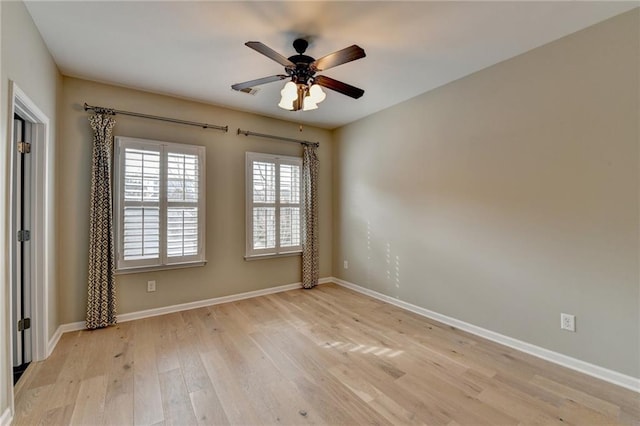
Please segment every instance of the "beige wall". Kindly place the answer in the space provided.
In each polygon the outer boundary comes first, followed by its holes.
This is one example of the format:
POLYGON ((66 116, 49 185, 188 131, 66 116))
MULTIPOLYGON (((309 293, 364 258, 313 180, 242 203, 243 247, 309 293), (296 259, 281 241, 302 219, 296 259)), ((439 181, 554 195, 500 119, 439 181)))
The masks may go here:
POLYGON ((60 113, 60 147, 58 185, 59 277, 60 287, 59 301, 60 323, 84 321, 86 302, 89 190, 92 136, 82 103, 229 126, 229 133, 118 115, 114 134, 206 146, 206 191, 207 195, 206 246, 207 265, 203 267, 148 273, 121 275, 117 277, 118 313, 125 313, 267 288, 301 281, 301 263, 299 257, 292 257, 251 261, 244 261, 245 237, 245 183, 244 170, 245 152, 251 151, 301 156, 302 150, 299 144, 238 136, 235 132, 238 127, 246 130, 320 142, 320 277, 331 276, 332 247, 331 188, 331 135, 329 131, 305 126, 301 132, 296 124, 155 94, 65 77, 60 113), (146 282, 152 279, 157 281, 157 292, 146 293, 146 282))
POLYGON ((452 317, 631 376, 640 377, 639 210, 639 11, 634 10, 479 72, 337 130, 334 136, 334 276, 452 317), (577 315, 577 333, 559 330, 560 312, 577 315), (343 260, 349 260, 349 270, 343 269, 343 260))
MULTIPOLYGON (((0 220, 0 258, 3 262, 0 275, 0 304, 2 311, 0 318, 0 348, 2 363, 0 370, 0 416, 11 403, 12 375, 9 342, 11 338, 9 328, 9 309, 8 252, 9 248, 8 233, 8 220, 9 202, 8 198, 9 166, 9 155, 7 122, 12 122, 9 112, 9 80, 13 80, 51 121, 49 131, 49 149, 48 180, 53 183, 55 170, 56 124, 56 104, 62 81, 60 74, 23 3, 19 2, 0 2, 2 43, 1 56, 0 136, 2 147, 0 151, 0 220)), ((47 267, 46 273, 49 278, 49 338, 58 326, 56 304, 57 288, 55 278, 55 231, 53 227, 55 216, 47 218, 51 232, 49 239, 50 245, 47 249, 51 256, 51 262, 47 267)), ((50 211, 54 212, 55 193, 51 192, 47 201, 50 211)))

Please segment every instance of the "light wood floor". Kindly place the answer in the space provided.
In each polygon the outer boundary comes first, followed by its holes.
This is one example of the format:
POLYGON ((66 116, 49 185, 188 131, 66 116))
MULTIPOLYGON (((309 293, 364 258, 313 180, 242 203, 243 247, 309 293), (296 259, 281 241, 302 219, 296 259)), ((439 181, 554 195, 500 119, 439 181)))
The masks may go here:
POLYGON ((15 425, 84 424, 88 425, 171 424, 185 425, 206 424, 377 424, 482 425, 541 424, 545 425, 640 424, 640 395, 521 353, 405 311, 329 283, 310 291, 298 290, 126 323, 106 329, 65 333, 49 360, 32 365, 17 386, 15 425))

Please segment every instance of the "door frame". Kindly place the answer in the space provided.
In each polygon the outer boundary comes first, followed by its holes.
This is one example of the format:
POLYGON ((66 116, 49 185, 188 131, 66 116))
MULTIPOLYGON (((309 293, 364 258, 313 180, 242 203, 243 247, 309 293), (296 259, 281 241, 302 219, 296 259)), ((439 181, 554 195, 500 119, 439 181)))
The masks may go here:
MULTIPOLYGON (((49 356, 48 339, 48 293, 50 281, 49 270, 51 266, 49 244, 53 224, 48 222, 48 218, 53 218, 50 200, 53 189, 53 180, 49 175, 50 152, 49 145, 49 119, 14 81, 9 81, 9 97, 11 101, 9 115, 11 124, 16 113, 31 125, 31 183, 31 233, 32 237, 31 252, 31 311, 35 318, 31 321, 32 335, 32 361, 41 361, 49 356)), ((9 215, 11 250, 9 250, 9 262, 11 266, 15 261, 13 252, 17 235, 15 227, 16 220, 13 207, 16 196, 14 189, 15 173, 14 158, 17 154, 17 148, 13 142, 14 134, 13 125, 7 126, 10 158, 9 165, 9 198, 10 202, 9 215)), ((15 278, 11 268, 9 268, 9 300, 12 300, 12 283, 15 278)), ((13 353, 13 338, 9 342, 9 354, 13 353)), ((10 303, 10 325, 13 320, 13 310, 10 303)))

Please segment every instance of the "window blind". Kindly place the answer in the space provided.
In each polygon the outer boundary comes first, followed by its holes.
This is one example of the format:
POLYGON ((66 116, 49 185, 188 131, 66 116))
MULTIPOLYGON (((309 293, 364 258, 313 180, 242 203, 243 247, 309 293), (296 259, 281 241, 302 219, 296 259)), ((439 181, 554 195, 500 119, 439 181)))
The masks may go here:
POLYGON ((254 153, 247 153, 246 167, 247 173, 247 257, 301 251, 301 159, 296 157, 288 157, 254 153))
POLYGON ((117 270, 155 267, 204 261, 204 152, 204 147, 122 137, 116 137, 117 165, 116 169, 117 251, 117 270))

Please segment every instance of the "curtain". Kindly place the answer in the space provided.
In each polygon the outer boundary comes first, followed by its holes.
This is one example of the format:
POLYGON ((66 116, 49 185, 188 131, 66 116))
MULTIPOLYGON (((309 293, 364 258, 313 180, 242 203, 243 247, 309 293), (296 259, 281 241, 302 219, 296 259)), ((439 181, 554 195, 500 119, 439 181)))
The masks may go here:
POLYGON ((114 272, 114 248, 113 225, 112 188, 112 163, 113 143, 112 130, 115 124, 115 120, 110 114, 96 114, 88 117, 94 133, 90 204, 89 257, 88 280, 88 292, 86 326, 89 330, 116 324, 116 306, 114 272))
POLYGON ((305 144, 303 154, 302 178, 303 194, 303 241, 302 264, 302 283, 303 287, 308 289, 317 285, 319 276, 318 247, 318 197, 317 193, 318 181, 318 172, 319 162, 316 150, 316 146, 312 144, 305 144))

